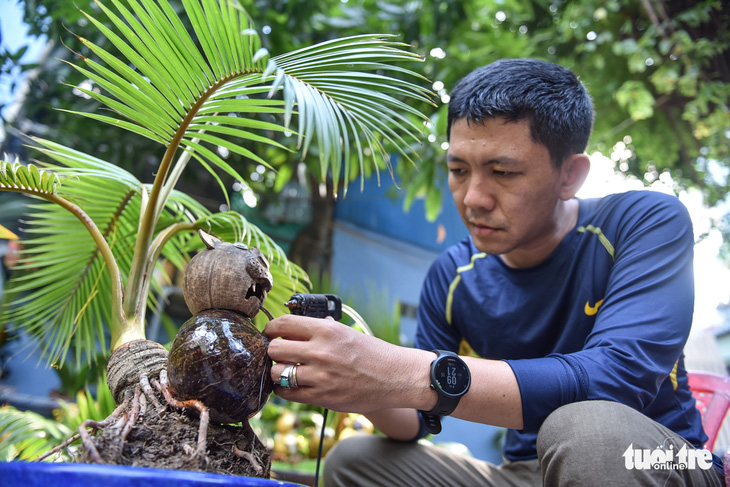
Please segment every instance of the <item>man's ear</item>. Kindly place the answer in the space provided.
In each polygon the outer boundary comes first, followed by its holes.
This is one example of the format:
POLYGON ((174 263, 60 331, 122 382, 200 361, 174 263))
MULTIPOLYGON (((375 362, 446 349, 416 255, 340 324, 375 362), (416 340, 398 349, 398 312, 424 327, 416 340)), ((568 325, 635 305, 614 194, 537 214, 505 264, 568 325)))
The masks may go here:
POLYGON ((561 168, 563 179, 560 196, 564 200, 568 200, 574 197, 585 181, 590 169, 590 158, 585 154, 574 154, 565 160, 561 168))

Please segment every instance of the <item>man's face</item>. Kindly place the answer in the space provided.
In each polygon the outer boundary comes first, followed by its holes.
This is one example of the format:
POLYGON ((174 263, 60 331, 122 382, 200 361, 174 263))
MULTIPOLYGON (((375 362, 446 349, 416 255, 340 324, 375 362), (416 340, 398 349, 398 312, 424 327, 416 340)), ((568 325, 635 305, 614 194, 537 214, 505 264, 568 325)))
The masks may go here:
POLYGON ((452 124, 447 158, 449 186, 460 214, 470 233, 476 246, 480 251, 502 256, 504 262, 513 267, 526 267, 537 264, 549 255, 562 238, 560 221, 563 215, 560 198, 564 172, 553 165, 547 148, 531 139, 528 121, 509 122, 499 118, 487 120, 483 123, 469 123, 461 118, 452 124))

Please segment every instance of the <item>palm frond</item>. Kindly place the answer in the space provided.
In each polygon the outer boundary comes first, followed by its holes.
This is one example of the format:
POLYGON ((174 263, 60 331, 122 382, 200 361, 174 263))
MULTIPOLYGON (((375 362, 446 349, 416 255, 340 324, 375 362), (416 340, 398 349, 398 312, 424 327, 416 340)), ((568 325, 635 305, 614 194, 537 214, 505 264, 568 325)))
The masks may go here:
MULTIPOLYGON (((33 203, 28 207, 34 218, 27 223, 18 271, 5 289, 12 299, 12 305, 0 309, 1 321, 22 329, 37 340, 41 353, 49 364, 64 362, 69 350, 73 350, 76 363, 92 360, 96 349, 106 350, 106 334, 113 313, 110 298, 113 292, 108 269, 97 244, 80 221, 63 208, 51 203, 33 203)), ((55 162, 46 164, 43 172, 64 183, 55 187, 56 194, 79 206, 96 225, 111 249, 118 268, 125 276, 131 266, 132 252, 139 221, 142 184, 123 169, 87 155, 38 138, 39 149, 55 162)))
MULTIPOLYGON (((197 37, 193 39, 167 3, 149 0, 131 1, 128 9, 115 0, 113 9, 98 1, 100 8, 115 26, 112 31, 90 14, 85 15, 130 62, 123 62, 101 47, 85 39, 81 39, 100 61, 84 57, 86 67, 76 68, 105 91, 106 95, 89 89, 84 92, 110 108, 118 117, 83 114, 99 120, 114 124, 176 149, 179 144, 187 148, 204 121, 194 120, 205 101, 231 79, 242 74, 261 73, 265 68, 265 51, 245 12, 235 7, 235 2, 185 1, 184 6, 197 37)), ((240 91, 231 95, 231 99, 239 101, 234 108, 228 107, 226 112, 249 113, 275 113, 282 110, 267 100, 256 102, 240 91)), ((275 143, 271 138, 239 131, 235 136, 240 138, 275 143)), ((221 163, 221 158, 207 158, 207 162, 215 166, 221 163)), ((251 94, 268 91, 267 88, 246 90, 251 94)), ((261 123, 257 128, 265 131, 273 125, 261 123)), ((213 103, 216 110, 225 108, 219 103, 213 103)))
MULTIPOLYGON (((105 337, 111 322, 112 310, 110 299, 112 292, 108 271, 95 243, 81 224, 56 205, 44 203, 28 206, 35 218, 27 223, 26 236, 17 274, 9 283, 6 291, 13 300, 13 306, 2 309, 3 322, 19 327, 38 340, 42 354, 50 364, 64 362, 69 349, 73 350, 76 364, 93 359, 90 353, 100 348, 103 353, 107 348, 105 337)), ((113 193, 114 187, 105 180, 93 182, 87 178, 77 184, 79 192, 103 191, 109 199, 100 199, 97 206, 85 200, 85 208, 95 221, 107 223, 104 230, 120 270, 124 273, 129 267, 137 220, 133 214, 139 212, 139 199, 124 203, 127 194, 113 193)))
POLYGON ((31 195, 41 196, 42 195, 54 194, 56 190, 60 185, 60 181, 57 175, 50 172, 40 171, 36 165, 24 165, 18 162, 8 162, 0 160, 0 190, 20 192, 31 195))
MULTIPOLYGON (((410 161, 414 155, 407 149, 422 137, 420 128, 407 115, 426 118, 402 100, 431 101, 430 91, 402 78, 425 79, 397 63, 421 60, 387 35, 362 35, 333 40, 270 59, 245 11, 235 1, 184 0, 184 7, 193 29, 191 36, 167 3, 154 0, 129 0, 129 10, 114 0, 115 10, 98 3, 114 25, 114 30, 107 28, 91 14, 85 15, 129 61, 124 63, 88 40, 81 39, 101 61, 85 58, 86 68, 78 67, 79 71, 97 84, 106 94, 86 89, 86 93, 111 109, 117 116, 86 115, 124 128, 168 146, 167 161, 179 147, 192 152, 207 169, 221 168, 233 175, 234 171, 212 149, 205 150, 199 139, 212 146, 220 146, 264 164, 246 145, 257 141, 277 145, 268 131, 291 130, 292 118, 297 110, 298 145, 305 155, 316 138, 323 178, 330 170, 336 179, 340 177, 342 162, 354 154, 362 174, 367 159, 371 158, 376 168, 378 159, 388 161, 388 150, 395 150, 410 161), (257 119, 261 113, 283 114, 283 121, 279 124, 257 119), (281 90, 282 100, 270 99, 281 90)), ((344 164, 345 178, 349 179, 349 164, 344 164)))
MULTIPOLYGON (((65 438, 71 435, 71 430, 58 422, 48 419, 36 413, 27 411, 20 411, 11 406, 1 406, 0 411, 0 461, 25 460, 32 460, 56 446, 62 443, 65 438)), ((70 459, 66 454, 61 453, 56 457, 52 457, 51 460, 62 461, 69 461, 70 459)))
MULTIPOLYGON (((419 141, 423 131, 406 116, 410 113, 425 121, 425 116, 398 98, 431 102, 430 91, 414 83, 384 74, 393 71, 410 78, 426 79, 412 71, 388 62, 419 61, 419 56, 402 49, 406 45, 392 41, 392 35, 360 35, 329 41, 275 57, 270 61, 276 66, 278 75, 274 83, 275 87, 283 86, 286 107, 298 104, 298 121, 299 143, 305 153, 315 133, 319 132, 318 145, 323 174, 327 168, 332 168, 335 180, 339 178, 339 162, 343 152, 347 161, 350 150, 349 141, 354 140, 361 173, 364 173, 365 145, 369 148, 374 159, 380 158, 389 163, 388 149, 395 150, 412 162, 412 154, 407 149, 411 143, 419 141)), ((343 178, 349 179, 347 172, 343 178)), ((346 173, 349 166, 345 164, 346 173)))
POLYGON ((53 162, 46 161, 42 163, 43 168, 53 172, 50 173, 60 178, 78 178, 86 175, 119 181, 131 188, 139 189, 142 183, 130 173, 124 169, 87 154, 46 139, 38 138, 32 138, 38 145, 37 149, 49 157, 53 162))

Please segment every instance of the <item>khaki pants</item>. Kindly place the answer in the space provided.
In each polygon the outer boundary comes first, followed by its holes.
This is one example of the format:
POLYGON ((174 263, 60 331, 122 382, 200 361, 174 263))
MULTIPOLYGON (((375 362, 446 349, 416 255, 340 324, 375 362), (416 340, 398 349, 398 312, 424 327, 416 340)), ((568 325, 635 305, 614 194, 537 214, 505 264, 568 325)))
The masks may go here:
POLYGON ((617 403, 604 401, 588 401, 565 405, 547 418, 538 435, 538 459, 505 463, 499 466, 480 460, 452 453, 437 447, 391 441, 381 437, 363 435, 350 438, 339 443, 324 459, 324 487, 389 486, 419 487, 424 486, 497 486, 575 486, 579 487, 600 486, 723 486, 724 482, 718 470, 713 467, 706 469, 699 468, 671 469, 634 468, 642 463, 630 460, 632 468, 627 468, 627 450, 655 450, 659 444, 663 451, 679 452, 683 445, 694 453, 695 448, 670 430, 628 407, 617 403))

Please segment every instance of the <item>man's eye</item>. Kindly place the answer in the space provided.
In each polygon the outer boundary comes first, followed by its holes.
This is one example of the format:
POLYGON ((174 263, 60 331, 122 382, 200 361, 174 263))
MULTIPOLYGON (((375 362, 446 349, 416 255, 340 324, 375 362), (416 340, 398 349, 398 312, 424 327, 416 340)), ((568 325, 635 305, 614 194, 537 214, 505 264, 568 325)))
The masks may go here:
POLYGON ((466 172, 464 169, 458 168, 449 168, 449 172, 454 175, 461 175, 465 173, 466 172))
POLYGON ((518 173, 506 171, 500 171, 496 170, 492 172, 495 176, 504 177, 511 177, 517 174, 518 173))

